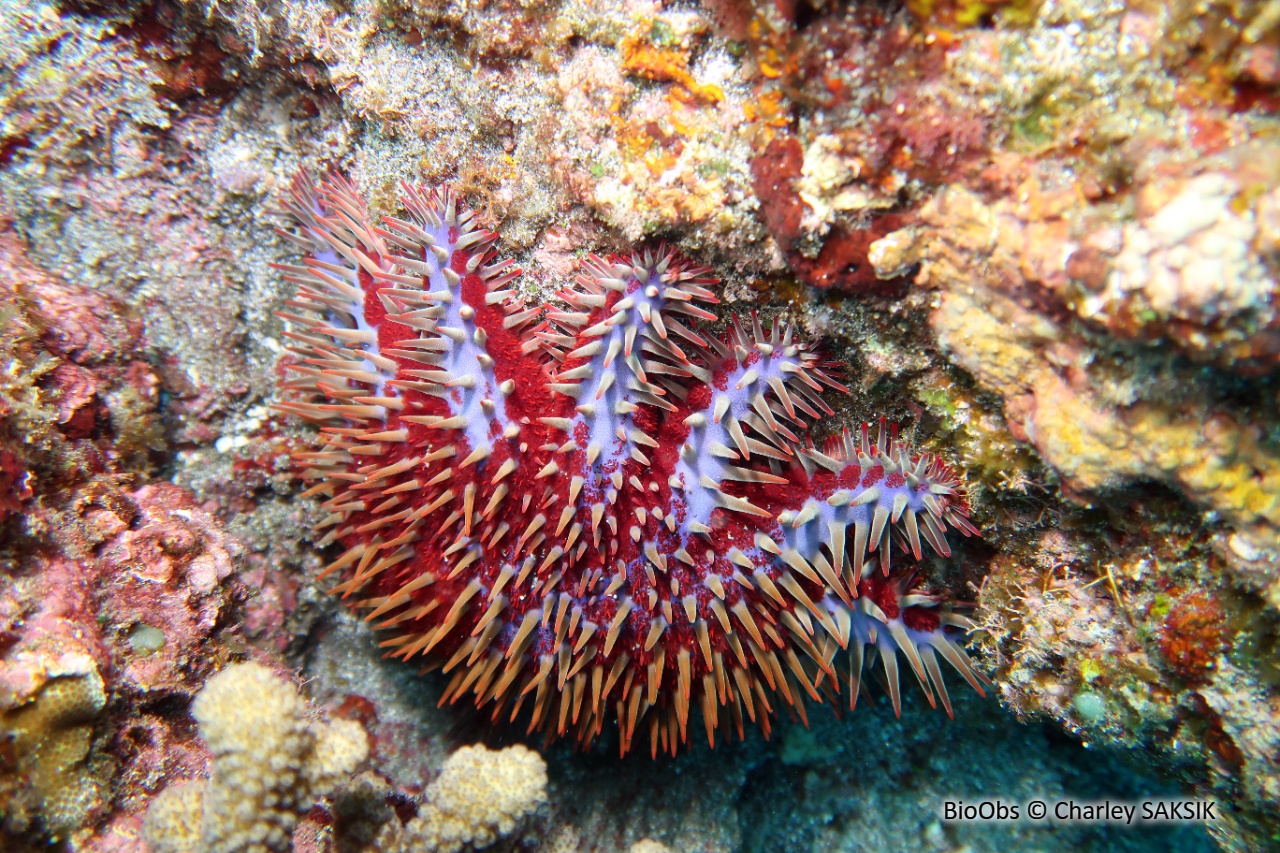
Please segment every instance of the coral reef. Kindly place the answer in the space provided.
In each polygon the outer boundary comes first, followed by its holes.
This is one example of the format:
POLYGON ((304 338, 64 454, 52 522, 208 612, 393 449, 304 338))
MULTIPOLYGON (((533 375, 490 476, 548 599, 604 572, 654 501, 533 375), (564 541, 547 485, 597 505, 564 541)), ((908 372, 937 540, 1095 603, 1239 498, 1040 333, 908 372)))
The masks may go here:
POLYGON ((0 587, 0 606, 7 643, 0 661, 0 730, 10 743, 16 771, 0 787, 8 831, 22 831, 36 823, 55 836, 68 834, 115 801, 107 796, 109 783, 143 786, 186 763, 181 726, 156 711, 155 702, 193 695, 224 649, 212 641, 238 594, 232 573, 241 551, 189 497, 173 485, 157 484, 130 493, 99 491, 96 504, 80 493, 84 505, 56 521, 63 549, 72 550, 90 536, 102 539, 79 557, 63 552, 16 561, 0 587))
MULTIPOLYGON (((1275 815, 1262 791, 1271 776, 1268 761, 1246 760, 1240 745, 1267 742, 1277 721, 1264 712, 1245 716, 1222 698, 1249 683, 1258 709, 1275 703, 1266 651, 1274 646, 1274 622, 1258 608, 1274 607, 1277 479, 1273 395, 1275 252, 1268 238, 1273 179, 1266 171, 1265 143, 1244 140, 1269 118, 1246 111, 1227 116, 1210 109, 1184 116, 1199 129, 1194 156, 1146 113, 1151 103, 1121 101, 1119 109, 1144 128, 1141 141, 1097 157, 1051 147, 1019 152, 1012 136, 993 158, 1002 169, 995 193, 990 172, 953 181, 917 207, 909 224, 872 244, 867 257, 881 278, 907 275, 933 292, 929 327, 941 350, 985 391, 997 394, 1008 433, 1035 449, 1067 500, 1050 510, 1060 528, 1011 535, 1011 556, 995 560, 979 594, 979 637, 996 669, 1003 701, 1023 715, 1048 715, 1092 742, 1115 742, 1151 749, 1207 789, 1234 799, 1240 816, 1215 828, 1223 844, 1250 846, 1274 833, 1275 815)), ((1102 43, 1151 20, 1134 11, 1108 25, 1095 21, 1102 43)), ((972 76, 979 68, 967 54, 955 67, 972 76)), ((1151 57, 1137 52, 1130 59, 1151 71, 1151 57)), ((1127 92, 1122 75, 1108 82, 1111 91, 1127 92)), ((1060 121, 1056 107, 1037 120, 1060 121)))
MULTIPOLYGON (((1275 230, 1278 200, 1264 174, 1239 174, 1246 169, 1207 170, 1192 176, 1180 175, 1140 188, 1138 219, 1119 228, 1113 226, 1085 235, 1065 271, 1082 290, 1071 301, 1079 316, 1106 326, 1115 334, 1171 341, 1194 357, 1212 358, 1216 363, 1235 370, 1265 369, 1280 350, 1280 333, 1274 313, 1276 282, 1266 263, 1280 248, 1275 230)), ((1229 163, 1252 164, 1270 159, 1266 150, 1249 146, 1222 154, 1229 163)))
POLYGON ((233 576, 243 550, 188 493, 164 481, 133 488, 129 482, 153 472, 165 436, 159 415, 160 381, 141 348, 141 323, 108 297, 60 281, 31 262, 22 243, 10 233, 0 237, 0 277, 9 313, 3 339, 5 369, 0 388, 0 446, 15 475, 12 512, 5 520, 0 600, 0 731, 6 743, 6 773, 0 776, 0 807, 6 817, 0 835, 6 846, 27 835, 71 839, 116 807, 127 809, 138 784, 183 760, 179 745, 166 755, 162 743, 182 740, 149 705, 164 698, 194 695, 219 652, 212 640, 241 594, 233 576))
POLYGON ((191 708, 213 760, 208 781, 171 783, 154 801, 147 812, 146 837, 156 853, 186 853, 190 851, 278 851, 290 849, 295 823, 317 800, 328 795, 349 778, 368 755, 368 738, 358 722, 339 719, 323 723, 310 721, 310 709, 293 686, 259 663, 235 663, 207 681, 191 708))
MULTIPOLYGON (((373 770, 297 822, 295 850, 367 850, 388 821, 406 824, 451 750, 483 727, 444 677, 385 661, 368 627, 318 590, 313 578, 337 557, 307 532, 328 513, 294 483, 290 455, 312 449, 313 433, 273 414, 284 340, 274 313, 295 290, 268 266, 296 261, 297 245, 274 234, 276 203, 300 169, 343 171, 377 217, 398 212, 397 181, 451 186, 528 271, 513 285, 529 306, 576 312, 555 296, 588 270, 584 260, 657 238, 717 269, 724 315, 821 342, 854 394, 826 394, 814 440, 880 416, 915 426, 911 444, 954 463, 983 539, 953 540, 951 560, 922 553, 920 581, 952 601, 974 602, 971 656, 1024 727, 966 690, 953 695, 956 723, 907 700, 900 723, 874 688, 845 721, 809 712, 807 730, 770 694, 774 739, 691 744, 675 759, 624 764, 602 750, 548 749, 547 802, 502 844, 582 851, 623 850, 648 838, 674 850, 1208 848, 1195 826, 1160 836, 1114 828, 941 825, 929 805, 968 779, 973 794, 1137 797, 1197 793, 1228 807, 1209 830, 1224 850, 1269 850, 1277 845, 1277 656, 1280 550, 1277 534, 1276 117, 1280 107, 1280 17, 1276 0, 806 3, 565 0, 550 4, 381 0, 59 3, 0 0, 0 752, 0 848, 137 851, 147 804, 172 780, 202 777, 210 760, 188 709, 207 678, 235 659, 303 672, 314 703, 370 732, 373 770), (1145 768, 1130 778, 1122 753, 1145 768)), ((799 663, 825 700, 830 678, 801 650, 799 663)), ((676 607, 661 640, 684 642, 676 607)), ((748 627, 724 606, 746 656, 748 627)), ((667 657, 661 682, 678 688, 678 663, 667 657)))
MULTIPOLYGON (((1138 373, 1137 363, 1096 356, 1096 348, 1064 336, 1054 323, 1018 301, 1009 288, 1020 288, 1023 275, 1045 269, 1055 250, 1048 229, 1027 224, 1005 203, 993 210, 968 190, 951 186, 923 207, 914 239, 877 251, 877 262, 892 270, 901 267, 900 252, 927 258, 917 278, 921 283, 944 288, 931 319, 940 344, 968 371, 1007 400, 1005 410, 1014 435, 1033 444, 1045 460, 1077 491, 1095 491, 1139 480, 1162 481, 1222 515, 1235 528, 1267 542, 1275 542, 1280 472, 1268 441, 1228 414, 1204 379, 1175 363, 1138 373), (954 286, 978 265, 989 275, 981 289, 954 286), (1152 394, 1152 390, 1177 386, 1178 394, 1152 394), (1046 347, 1055 353, 1050 361, 1039 356, 1046 347)), ((1059 258, 1057 274, 1064 277, 1064 262, 1059 258)))

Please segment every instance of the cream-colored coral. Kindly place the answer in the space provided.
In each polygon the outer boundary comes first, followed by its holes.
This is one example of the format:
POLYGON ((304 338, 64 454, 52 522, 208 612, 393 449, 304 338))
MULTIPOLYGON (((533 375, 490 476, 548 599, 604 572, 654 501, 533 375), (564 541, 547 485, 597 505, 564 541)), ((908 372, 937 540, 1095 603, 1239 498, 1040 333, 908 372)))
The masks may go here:
POLYGON ((186 853, 199 850, 205 785, 202 781, 173 784, 161 791, 148 808, 145 825, 147 838, 152 848, 159 853, 186 853))
POLYGON ((358 722, 339 720, 326 723, 310 721, 311 710, 294 686, 257 663, 231 665, 208 682, 193 704, 193 713, 213 758, 212 774, 207 783, 191 783, 166 790, 149 809, 146 827, 147 839, 157 853, 261 853, 288 849, 296 820, 318 800, 333 792, 368 756, 367 736, 358 722))
POLYGON ((577 829, 571 825, 563 824, 550 833, 539 849, 544 849, 549 853, 578 853, 581 845, 581 836, 577 829))
POLYGON ((446 760, 441 774, 427 789, 427 800, 419 814, 402 829, 391 827, 380 846, 389 853, 453 853, 485 847, 515 832, 524 819, 546 801, 547 778, 545 761, 536 752, 519 745, 493 751, 481 745, 461 747, 446 760))
POLYGON ((671 849, 662 843, 646 838, 635 843, 629 848, 628 853, 672 853, 671 849))

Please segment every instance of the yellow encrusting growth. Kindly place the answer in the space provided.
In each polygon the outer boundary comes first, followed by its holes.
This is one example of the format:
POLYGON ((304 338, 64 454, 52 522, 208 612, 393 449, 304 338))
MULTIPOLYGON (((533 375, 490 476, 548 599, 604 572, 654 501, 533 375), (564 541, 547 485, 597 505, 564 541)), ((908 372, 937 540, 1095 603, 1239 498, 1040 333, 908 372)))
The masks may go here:
POLYGON ((20 772, 12 777, 15 781, 25 779, 25 785, 14 786, 0 781, 0 810, 21 822, 39 818, 52 833, 59 835, 82 823, 100 800, 103 789, 91 766, 94 726, 106 704, 104 683, 96 667, 86 659, 76 658, 80 672, 50 678, 28 703, 17 709, 0 715, 0 742, 7 742, 12 758, 20 772))
MULTIPOLYGON (((1043 457, 1074 489, 1095 492, 1137 481, 1161 482, 1176 489, 1241 532, 1272 547, 1280 541, 1280 461, 1271 442, 1254 425, 1231 416, 1216 392, 1191 373, 1161 363, 1144 378, 1135 358, 1123 366, 1110 364, 1101 351, 1084 349, 1068 341, 1055 324, 989 282, 1015 281, 1019 270, 1053 268, 1037 254, 1057 244, 1039 237, 1010 201, 992 205, 962 187, 944 190, 921 209, 922 228, 904 245, 882 241, 874 262, 888 269, 912 257, 927 257, 916 283, 941 290, 930 321, 943 353, 1005 400, 1006 415, 1043 457), (1177 393, 1151 393, 1143 388, 1168 388, 1177 393)), ((1280 602, 1280 584, 1274 584, 1268 596, 1280 602)))

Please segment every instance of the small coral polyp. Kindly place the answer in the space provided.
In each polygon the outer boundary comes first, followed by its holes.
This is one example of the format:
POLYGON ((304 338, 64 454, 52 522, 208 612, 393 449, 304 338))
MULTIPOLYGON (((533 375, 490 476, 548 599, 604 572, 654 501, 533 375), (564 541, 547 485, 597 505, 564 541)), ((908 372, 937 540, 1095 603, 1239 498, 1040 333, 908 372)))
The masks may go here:
POLYGON ((351 184, 337 176, 317 184, 300 176, 287 207, 299 228, 288 235, 309 255, 304 265, 281 267, 300 288, 288 314, 294 346, 282 409, 320 425, 324 446, 296 457, 310 494, 324 499, 323 542, 344 549, 321 576, 339 578, 332 590, 384 631, 387 654, 453 674, 441 702, 469 698, 499 721, 529 714, 530 726, 586 744, 615 724, 623 754, 647 727, 651 749, 673 752, 687 740, 691 706, 698 706, 711 744, 720 729, 742 736, 746 718, 769 730, 771 715, 785 704, 805 720, 805 700, 856 703, 868 653, 882 664, 895 711, 900 709, 898 654, 904 656, 930 703, 952 710, 937 658, 942 657, 981 693, 985 680, 962 651, 968 623, 891 562, 892 537, 920 560, 922 540, 947 557, 946 527, 974 536, 963 491, 952 468, 885 432, 838 437, 817 450, 805 434, 811 420, 833 415, 821 393, 842 388, 788 325, 734 320, 723 335, 700 330, 717 301, 709 274, 666 249, 588 261, 576 286, 558 294, 564 308, 528 306, 512 287, 521 270, 494 257, 495 235, 477 228, 452 192, 402 185, 404 217, 373 223, 351 184))

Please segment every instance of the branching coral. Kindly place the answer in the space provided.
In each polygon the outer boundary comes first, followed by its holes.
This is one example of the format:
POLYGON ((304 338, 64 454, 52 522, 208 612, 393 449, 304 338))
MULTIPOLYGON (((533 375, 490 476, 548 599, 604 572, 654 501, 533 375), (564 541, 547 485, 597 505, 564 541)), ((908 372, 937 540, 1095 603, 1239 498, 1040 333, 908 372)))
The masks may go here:
POLYGON ((378 849, 387 853, 448 853, 483 848, 515 832, 523 820, 547 800, 547 778, 545 761, 534 751, 519 745, 492 751, 481 745, 461 747, 448 758, 439 777, 428 787, 426 801, 418 815, 402 828, 392 820, 379 840, 378 849))
POLYGON ((258 663, 233 664, 209 681, 193 705, 193 714, 213 756, 211 779, 169 786, 153 803, 147 815, 146 837, 157 853, 259 853, 289 849, 292 830, 299 817, 319 799, 331 794, 367 758, 369 743, 362 727, 354 721, 334 720, 326 723, 312 722, 310 708, 294 687, 258 663))

